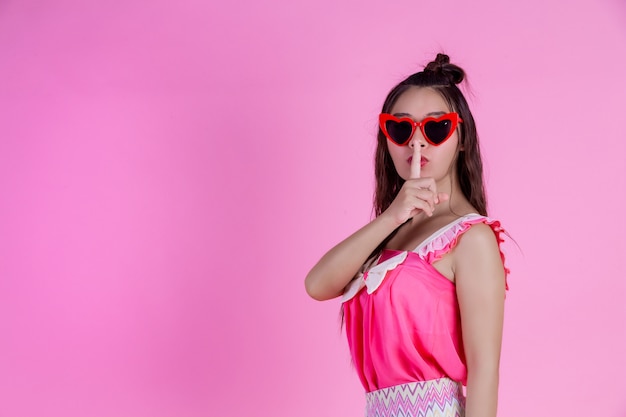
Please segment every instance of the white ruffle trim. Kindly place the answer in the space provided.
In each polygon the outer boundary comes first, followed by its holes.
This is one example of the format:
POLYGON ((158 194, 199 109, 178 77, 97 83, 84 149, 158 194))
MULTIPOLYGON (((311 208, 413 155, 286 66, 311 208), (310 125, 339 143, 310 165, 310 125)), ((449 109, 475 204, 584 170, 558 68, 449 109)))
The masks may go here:
POLYGON ((442 250, 446 249, 458 236, 458 234, 467 229, 467 223, 472 224, 486 220, 488 224, 492 221, 486 217, 478 214, 468 214, 441 228, 423 242, 412 251, 419 255, 423 259, 427 259, 428 256, 442 250))

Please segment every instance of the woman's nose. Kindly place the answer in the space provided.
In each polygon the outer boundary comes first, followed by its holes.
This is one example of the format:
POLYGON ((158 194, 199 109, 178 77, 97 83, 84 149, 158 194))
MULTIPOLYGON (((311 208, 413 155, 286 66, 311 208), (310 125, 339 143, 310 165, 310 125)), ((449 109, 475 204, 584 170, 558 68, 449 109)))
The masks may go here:
POLYGON ((421 147, 425 147, 428 143, 423 136, 421 131, 417 130, 409 142, 409 147, 413 148, 413 147, 417 145, 421 147))

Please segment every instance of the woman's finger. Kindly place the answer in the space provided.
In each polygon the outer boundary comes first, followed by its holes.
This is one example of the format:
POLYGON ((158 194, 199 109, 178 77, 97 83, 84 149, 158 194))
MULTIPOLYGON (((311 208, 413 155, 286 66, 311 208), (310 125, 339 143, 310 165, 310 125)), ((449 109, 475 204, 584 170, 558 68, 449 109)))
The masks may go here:
POLYGON ((417 142, 414 146, 412 159, 411 163, 410 176, 411 179, 415 179, 420 178, 421 172, 421 148, 417 142))

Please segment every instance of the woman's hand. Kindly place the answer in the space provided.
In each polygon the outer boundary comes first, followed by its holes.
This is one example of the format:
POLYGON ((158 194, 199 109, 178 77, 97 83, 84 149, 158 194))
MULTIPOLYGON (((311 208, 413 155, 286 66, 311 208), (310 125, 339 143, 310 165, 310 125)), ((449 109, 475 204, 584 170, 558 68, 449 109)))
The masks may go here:
POLYGON ((446 200, 450 197, 445 193, 437 193, 435 178, 421 178, 421 147, 417 143, 414 148, 411 164, 410 174, 410 178, 406 180, 395 199, 382 215, 389 216, 399 226, 411 218, 422 212, 429 216, 432 216, 436 205, 446 200))

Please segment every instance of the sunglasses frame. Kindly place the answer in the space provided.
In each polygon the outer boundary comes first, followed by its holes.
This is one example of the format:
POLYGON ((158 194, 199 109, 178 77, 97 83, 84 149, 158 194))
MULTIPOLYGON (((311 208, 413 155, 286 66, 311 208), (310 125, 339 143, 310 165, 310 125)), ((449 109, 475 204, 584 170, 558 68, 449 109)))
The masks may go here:
POLYGON ((456 130, 458 123, 462 123, 462 120, 456 112, 451 112, 438 117, 425 117, 422 121, 418 122, 409 117, 397 117, 391 114, 385 113, 381 113, 379 116, 379 125, 385 137, 398 146, 404 146, 408 144, 413 137, 418 127, 419 127, 425 140, 434 146, 438 146, 446 142, 456 130), (425 133, 425 125, 430 122, 440 122, 448 119, 452 124, 449 134, 440 142, 438 143, 433 142, 425 133), (393 121, 398 123, 407 122, 411 124, 412 130, 407 140, 402 143, 399 143, 392 139, 387 130, 386 122, 393 121))

